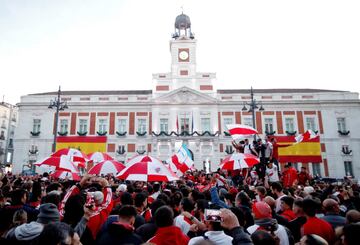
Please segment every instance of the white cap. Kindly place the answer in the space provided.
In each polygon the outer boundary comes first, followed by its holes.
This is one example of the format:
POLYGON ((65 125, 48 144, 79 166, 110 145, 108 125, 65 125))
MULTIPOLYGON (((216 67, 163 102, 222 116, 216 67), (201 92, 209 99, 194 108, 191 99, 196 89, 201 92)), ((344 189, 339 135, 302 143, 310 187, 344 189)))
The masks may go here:
POLYGON ((117 191, 122 192, 126 192, 127 190, 127 185, 123 184, 120 184, 117 189, 117 191))
POLYGON ((308 194, 312 194, 311 193, 315 192, 314 188, 311 186, 305 186, 304 188, 304 192, 308 194))

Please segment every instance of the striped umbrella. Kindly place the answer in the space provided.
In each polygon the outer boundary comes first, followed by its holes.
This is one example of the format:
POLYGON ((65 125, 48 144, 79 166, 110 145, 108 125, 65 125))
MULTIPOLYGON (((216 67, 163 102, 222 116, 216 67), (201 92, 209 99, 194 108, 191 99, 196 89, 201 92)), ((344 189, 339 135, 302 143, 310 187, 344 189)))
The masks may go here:
POLYGON ((90 174, 102 175, 113 174, 115 175, 116 174, 125 168, 125 166, 121 163, 117 161, 113 160, 108 160, 101 162, 92 167, 88 172, 90 174))
POLYGON ((96 164, 107 160, 114 160, 111 156, 106 153, 100 152, 94 152, 89 154, 86 156, 96 164))
POLYGON ((249 126, 240 124, 231 124, 226 126, 230 134, 234 140, 239 139, 243 139, 248 138, 255 134, 258 134, 258 131, 255 129, 249 126))
POLYGON ((70 180, 79 181, 81 180, 81 177, 76 173, 69 172, 60 170, 58 170, 56 171, 49 176, 51 176, 57 179, 66 179, 70 180))
POLYGON ((74 173, 78 173, 79 171, 75 164, 71 161, 69 156, 63 155, 60 157, 55 157, 53 156, 46 158, 43 160, 39 162, 35 163, 35 166, 43 166, 41 165, 53 166, 57 169, 55 170, 60 170, 74 173))
POLYGON ((52 154, 51 156, 55 157, 59 157, 65 155, 70 157, 73 162, 78 162, 85 163, 89 161, 88 156, 84 153, 77 149, 71 148, 65 148, 61 149, 52 154))
POLYGON ((163 181, 167 182, 171 181, 178 180, 178 177, 167 167, 161 162, 157 161, 141 161, 143 162, 138 162, 130 164, 117 175, 117 178, 125 180, 140 181, 152 182, 153 181, 163 181))
POLYGON ((221 169, 228 170, 234 170, 246 168, 250 168, 256 164, 258 164, 260 162, 258 158, 251 154, 237 153, 235 153, 230 156, 225 158, 220 165, 221 169))

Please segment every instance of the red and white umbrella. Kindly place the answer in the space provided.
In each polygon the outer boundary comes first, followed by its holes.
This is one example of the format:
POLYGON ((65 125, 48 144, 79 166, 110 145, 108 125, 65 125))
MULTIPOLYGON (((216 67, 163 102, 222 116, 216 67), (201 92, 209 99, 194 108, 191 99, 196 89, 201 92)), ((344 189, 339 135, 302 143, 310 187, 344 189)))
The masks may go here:
POLYGON ((65 171, 58 170, 56 171, 49 176, 51 176, 58 179, 66 179, 70 180, 79 181, 81 180, 81 178, 77 173, 73 173, 65 171))
POLYGON ((251 154, 235 153, 230 156, 225 158, 220 165, 221 169, 228 170, 234 170, 246 168, 250 168, 259 163, 260 162, 258 158, 251 154))
POLYGON ((65 155, 70 157, 70 159, 74 162, 80 162, 84 163, 89 161, 88 156, 84 153, 77 149, 71 148, 65 148, 61 149, 52 154, 51 156, 58 157, 65 155))
POLYGON ((101 152, 93 152, 95 153, 91 153, 87 155, 89 160, 93 161, 95 164, 108 160, 114 160, 111 156, 105 153, 101 152))
POLYGON ((167 182, 171 181, 178 180, 178 177, 167 167, 159 160, 154 157, 155 161, 149 161, 152 157, 147 156, 143 157, 144 161, 136 162, 126 165, 128 166, 120 172, 117 176, 117 178, 125 180, 140 181, 144 181, 148 182, 155 181, 163 181, 167 182))
POLYGON ((240 124, 231 124, 226 126, 230 134, 234 140, 239 139, 243 139, 248 138, 255 134, 258 134, 258 131, 255 129, 249 126, 240 124))
POLYGON ((142 162, 149 162, 147 161, 158 163, 162 163, 162 161, 161 160, 151 156, 147 155, 137 155, 133 157, 128 160, 125 164, 127 166, 129 166, 135 163, 142 162))
POLYGON ((53 166, 57 169, 55 170, 61 170, 69 172, 78 173, 79 171, 78 169, 72 161, 71 161, 69 156, 63 155, 60 157, 55 157, 53 156, 46 158, 43 160, 34 164, 37 166, 41 166, 44 165, 53 166))
POLYGON ((104 175, 110 174, 114 174, 114 175, 118 173, 126 167, 121 163, 117 161, 113 160, 107 160, 102 162, 101 162, 92 167, 88 172, 89 174, 104 175))

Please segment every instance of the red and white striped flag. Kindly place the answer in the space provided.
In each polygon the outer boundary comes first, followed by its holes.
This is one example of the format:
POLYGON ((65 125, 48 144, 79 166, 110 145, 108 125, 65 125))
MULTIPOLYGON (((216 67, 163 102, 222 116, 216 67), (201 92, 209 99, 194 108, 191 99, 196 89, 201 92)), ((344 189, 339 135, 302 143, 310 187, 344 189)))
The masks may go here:
POLYGON ((240 124, 231 124, 226 126, 230 134, 234 140, 248 138, 255 134, 258 134, 258 131, 255 129, 249 126, 240 124))
POLYGON ((301 134, 296 137, 295 136, 296 143, 305 142, 309 141, 317 137, 318 135, 314 132, 311 130, 307 130, 305 133, 301 134))

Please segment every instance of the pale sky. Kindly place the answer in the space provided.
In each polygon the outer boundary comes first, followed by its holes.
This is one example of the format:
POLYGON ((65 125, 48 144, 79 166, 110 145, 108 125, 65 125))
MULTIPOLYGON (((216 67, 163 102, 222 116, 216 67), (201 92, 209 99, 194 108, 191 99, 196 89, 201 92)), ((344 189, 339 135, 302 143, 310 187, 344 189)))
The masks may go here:
POLYGON ((198 42, 197 55, 198 72, 216 72, 218 80, 214 86, 218 89, 244 89, 252 86, 256 88, 315 88, 360 91, 360 1, 332 0, 265 0, 249 1, 237 0, 231 1, 187 0, 47 0, 0 0, 0 96, 5 95, 5 102, 16 103, 20 101, 20 96, 32 93, 54 91, 60 84, 63 90, 107 90, 152 89, 152 73, 165 72, 170 71, 169 41, 174 30, 174 22, 183 5, 185 15, 189 15, 192 23, 192 29, 198 42))

